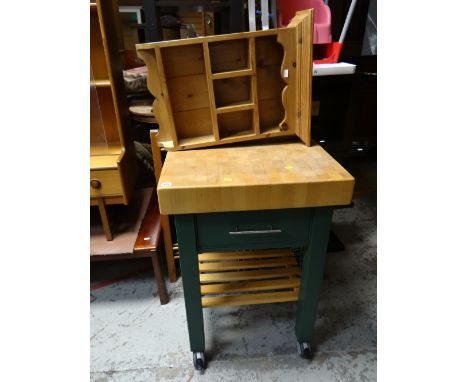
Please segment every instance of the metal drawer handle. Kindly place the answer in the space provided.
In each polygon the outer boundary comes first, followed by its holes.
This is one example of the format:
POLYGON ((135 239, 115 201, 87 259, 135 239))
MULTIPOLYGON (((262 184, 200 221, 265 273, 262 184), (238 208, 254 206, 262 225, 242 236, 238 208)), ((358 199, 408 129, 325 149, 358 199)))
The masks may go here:
POLYGON ((230 230, 229 235, 246 235, 265 234, 273 234, 280 233, 283 231, 280 229, 270 229, 266 230, 256 230, 236 231, 231 231, 230 230))

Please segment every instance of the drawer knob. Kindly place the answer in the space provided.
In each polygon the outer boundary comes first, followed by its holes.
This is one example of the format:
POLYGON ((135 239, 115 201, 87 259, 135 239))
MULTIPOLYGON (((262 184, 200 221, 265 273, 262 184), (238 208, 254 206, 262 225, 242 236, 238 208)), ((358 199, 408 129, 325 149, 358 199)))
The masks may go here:
POLYGON ((96 179, 92 179, 90 183, 92 188, 97 189, 101 188, 101 183, 100 181, 96 179))

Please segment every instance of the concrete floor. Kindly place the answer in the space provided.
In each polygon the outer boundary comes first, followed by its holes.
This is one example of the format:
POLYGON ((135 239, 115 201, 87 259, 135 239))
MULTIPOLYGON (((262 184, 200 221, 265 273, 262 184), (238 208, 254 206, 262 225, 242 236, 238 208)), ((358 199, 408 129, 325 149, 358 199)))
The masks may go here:
MULTIPOLYGON (((335 210, 333 221, 333 230, 346 246, 346 251, 328 253, 316 328, 317 353, 312 361, 303 360, 297 355, 294 331, 295 303, 204 309, 207 354, 209 361, 208 367, 203 376, 194 371, 188 338, 181 281, 169 285, 170 303, 162 307, 154 296, 156 287, 151 273, 127 280, 93 291, 96 300, 91 303, 91 380, 98 382, 125 381, 352 381, 376 381, 376 271, 377 267, 376 246, 376 197, 364 197, 356 200, 354 208, 335 210)), ((114 273, 120 274, 150 263, 109 264, 93 264, 92 283, 114 273)))

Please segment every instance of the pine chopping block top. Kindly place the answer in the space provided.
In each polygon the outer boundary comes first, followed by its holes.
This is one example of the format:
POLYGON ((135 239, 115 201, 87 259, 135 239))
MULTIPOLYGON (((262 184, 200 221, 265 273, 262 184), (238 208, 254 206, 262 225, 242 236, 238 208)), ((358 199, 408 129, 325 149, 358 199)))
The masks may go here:
POLYGON ((279 209, 345 205, 351 202, 355 179, 319 145, 313 144, 310 148, 299 142, 295 143, 271 144, 172 152, 168 153, 162 170, 157 189, 161 214, 178 214, 279 209))

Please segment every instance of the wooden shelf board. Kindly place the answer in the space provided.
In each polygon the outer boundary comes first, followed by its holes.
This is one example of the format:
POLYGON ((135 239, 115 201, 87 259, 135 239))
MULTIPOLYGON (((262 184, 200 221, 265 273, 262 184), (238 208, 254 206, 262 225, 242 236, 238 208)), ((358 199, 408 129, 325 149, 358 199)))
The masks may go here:
POLYGON ((207 142, 215 142, 215 138, 214 138, 213 134, 206 134, 208 135, 196 136, 198 137, 185 138, 179 139, 179 146, 183 147, 184 146, 194 145, 199 144, 203 144, 207 142))
POLYGON ((105 169, 114 169, 118 168, 118 163, 120 160, 123 152, 121 145, 110 144, 106 146, 104 145, 94 145, 90 146, 90 170, 105 169))
POLYGON ((90 83, 91 86, 102 87, 110 87, 111 85, 111 81, 108 79, 98 79, 96 80, 91 80, 90 83))
POLYGON ((243 69, 239 70, 231 71, 227 72, 223 72, 213 73, 212 75, 212 79, 214 80, 230 78, 248 76, 252 76, 253 74, 253 70, 251 69, 243 69))
POLYGON ((229 305, 247 305, 293 301, 297 301, 298 297, 298 291, 293 291, 291 292, 275 292, 271 293, 249 294, 230 296, 208 297, 202 298, 202 307, 228 306, 229 305))
POLYGON ((117 169, 120 156, 121 155, 112 154, 114 155, 103 155, 91 156, 90 159, 90 170, 111 169, 117 169))
POLYGON ((261 128, 261 134, 267 134, 280 133, 281 131, 279 127, 280 126, 272 126, 274 127, 261 128))
POLYGON ((292 256, 292 252, 289 248, 284 250, 272 250, 250 251, 228 252, 210 252, 199 254, 199 261, 206 261, 227 260, 242 259, 249 259, 258 258, 256 259, 265 258, 292 256))
POLYGON ((216 113, 218 114, 234 112, 247 110, 251 110, 255 108, 255 104, 251 101, 240 101, 242 102, 238 102, 223 106, 216 108, 216 113))
POLYGON ((297 267, 290 267, 292 268, 282 269, 254 270, 233 272, 220 272, 214 273, 200 274, 200 283, 210 283, 225 282, 234 281, 251 280, 272 279, 270 278, 289 277, 296 276, 300 275, 300 269, 297 267))
POLYGON ((234 133, 230 133, 221 137, 221 141, 231 140, 231 139, 239 137, 247 137, 251 136, 254 137, 256 136, 252 128, 248 130, 245 130, 236 132, 234 133))
POLYGON ((90 156, 112 155, 120 155, 122 151, 122 147, 117 144, 111 143, 107 145, 100 145, 92 144, 90 147, 90 156))
POLYGON ((210 272, 219 271, 238 270, 242 269, 265 268, 273 268, 298 265, 294 258, 277 258, 275 259, 259 259, 236 261, 223 261, 204 263, 199 263, 199 268, 200 272, 210 272))

